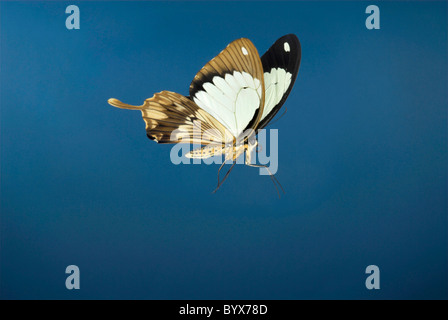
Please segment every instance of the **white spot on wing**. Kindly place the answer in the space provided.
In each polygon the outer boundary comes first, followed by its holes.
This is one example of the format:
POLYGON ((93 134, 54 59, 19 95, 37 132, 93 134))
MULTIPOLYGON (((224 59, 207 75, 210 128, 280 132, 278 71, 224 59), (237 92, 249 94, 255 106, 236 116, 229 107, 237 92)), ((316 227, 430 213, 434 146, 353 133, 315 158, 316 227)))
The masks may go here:
POLYGON ((244 47, 240 48, 242 49, 242 53, 245 55, 248 55, 248 52, 246 48, 244 47))
POLYGON ((284 48, 285 52, 290 52, 290 47, 288 42, 285 42, 284 44, 284 48))

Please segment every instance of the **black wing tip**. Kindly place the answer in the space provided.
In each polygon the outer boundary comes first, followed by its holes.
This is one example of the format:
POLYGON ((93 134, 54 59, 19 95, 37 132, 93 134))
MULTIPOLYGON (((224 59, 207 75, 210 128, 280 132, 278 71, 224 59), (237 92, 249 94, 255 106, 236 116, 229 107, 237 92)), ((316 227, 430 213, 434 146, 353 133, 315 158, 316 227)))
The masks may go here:
POLYGON ((274 117, 283 105, 291 91, 297 77, 301 61, 301 45, 297 36, 291 33, 283 36, 276 40, 274 44, 265 52, 261 58, 264 71, 268 72, 273 68, 281 68, 286 70, 292 74, 291 81, 288 89, 284 93, 278 104, 273 107, 272 111, 261 120, 259 124, 259 128, 264 128, 274 117), (286 51, 289 54, 285 54, 286 51))
POLYGON ((274 47, 286 41, 288 41, 288 43, 297 49, 297 54, 300 59, 301 55, 301 44, 299 39, 296 34, 291 33, 286 35, 285 35, 276 40, 272 47, 274 47))
POLYGON ((296 34, 291 33, 286 35, 285 35, 280 38, 275 43, 285 41, 287 38, 288 42, 291 42, 296 45, 299 55, 301 52, 301 44, 299 39, 296 34))
POLYGON ((283 36, 277 39, 265 53, 261 57, 263 68, 265 71, 270 68, 275 67, 281 67, 285 68, 294 75, 297 75, 301 60, 301 46, 300 42, 298 38, 295 34, 291 33, 283 36), (286 51, 286 47, 283 46, 288 45, 289 58, 285 58, 284 51, 286 51))
POLYGON ((300 42, 296 34, 292 33, 288 34, 287 34, 279 38, 277 41, 287 39, 285 38, 289 39, 294 40, 292 41, 299 43, 300 45, 300 42))

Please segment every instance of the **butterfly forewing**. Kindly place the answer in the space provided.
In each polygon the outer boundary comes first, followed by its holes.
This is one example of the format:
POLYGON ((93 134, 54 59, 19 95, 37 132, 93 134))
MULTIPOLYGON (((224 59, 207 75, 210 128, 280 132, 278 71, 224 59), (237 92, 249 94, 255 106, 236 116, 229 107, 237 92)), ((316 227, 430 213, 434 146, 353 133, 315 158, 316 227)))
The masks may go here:
POLYGON ((301 57, 301 47, 298 39, 293 33, 282 37, 277 40, 261 58, 264 72, 265 92, 265 101, 263 113, 259 124, 259 128, 263 128, 270 122, 280 109, 286 100, 293 86, 298 73, 301 57))
POLYGON ((236 139, 248 129, 255 129, 260 121, 264 105, 264 98, 265 92, 264 85, 262 64, 258 53, 255 47, 250 40, 242 38, 232 42, 217 56, 205 65, 196 75, 190 86, 190 98, 202 109, 206 111, 223 125, 236 139))

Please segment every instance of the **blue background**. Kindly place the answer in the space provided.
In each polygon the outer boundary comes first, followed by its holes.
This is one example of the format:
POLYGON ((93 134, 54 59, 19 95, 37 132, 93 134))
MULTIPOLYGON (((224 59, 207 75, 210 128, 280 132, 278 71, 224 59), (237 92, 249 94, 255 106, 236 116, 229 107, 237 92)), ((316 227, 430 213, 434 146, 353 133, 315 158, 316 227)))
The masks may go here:
POLYGON ((341 2, 337 3, 317 2, 168 2, 101 2, 1 3, 1 298, 10 299, 339 299, 448 299, 447 217, 447 2, 380 3, 382 29, 369 31, 365 26, 365 7, 373 2, 341 2), (277 176, 287 193, 279 200, 270 179, 253 168, 238 165, 218 193, 210 194, 216 184, 217 165, 172 165, 169 146, 148 141, 140 112, 116 109, 106 103, 112 97, 137 105, 157 91, 170 90, 185 94, 196 72, 235 38, 248 37, 262 54, 277 38, 288 33, 295 33, 302 43, 302 63, 296 83, 286 104, 289 112, 271 127, 279 129, 279 168, 277 176), (81 290, 65 289, 65 266, 76 264, 81 270, 81 290), (65 7, 77 3, 81 13, 81 30, 65 29, 65 7), (365 268, 373 263, 381 269, 381 290, 367 290, 365 268))

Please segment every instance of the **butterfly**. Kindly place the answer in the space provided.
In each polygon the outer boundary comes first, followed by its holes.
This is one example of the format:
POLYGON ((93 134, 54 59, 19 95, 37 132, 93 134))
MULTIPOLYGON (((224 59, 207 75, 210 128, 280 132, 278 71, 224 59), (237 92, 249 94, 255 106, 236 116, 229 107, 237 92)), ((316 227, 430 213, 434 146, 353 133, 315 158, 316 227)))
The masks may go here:
POLYGON ((241 38, 232 42, 197 73, 190 85, 188 96, 169 91, 162 91, 145 100, 142 106, 133 106, 112 98, 107 101, 112 106, 125 109, 141 110, 148 138, 159 143, 183 143, 196 144, 200 146, 185 155, 189 158, 198 158, 203 159, 218 155, 224 155, 224 161, 218 171, 218 184, 215 192, 228 176, 236 162, 236 159, 246 152, 245 164, 254 167, 263 167, 267 169, 274 183, 278 181, 266 166, 253 164, 250 156, 257 146, 256 134, 268 125, 284 104, 292 88, 298 73, 301 57, 301 45, 296 35, 288 34, 278 39, 261 58, 254 44, 248 38, 241 38), (219 174, 225 163, 230 161, 234 163, 220 182, 219 174))

